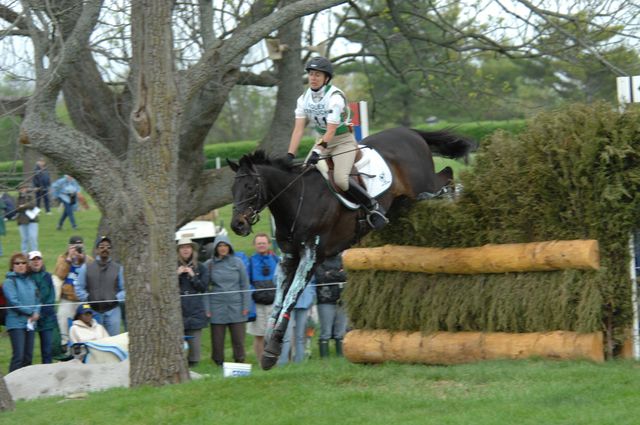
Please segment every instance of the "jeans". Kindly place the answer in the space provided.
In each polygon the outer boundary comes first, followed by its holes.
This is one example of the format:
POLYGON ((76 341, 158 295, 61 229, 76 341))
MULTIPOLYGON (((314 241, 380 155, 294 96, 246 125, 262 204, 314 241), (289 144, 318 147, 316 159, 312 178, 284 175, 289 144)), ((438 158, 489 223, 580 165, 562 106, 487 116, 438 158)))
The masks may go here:
POLYGON ((295 345, 295 350, 293 360, 296 364, 304 361, 305 351, 306 325, 309 312, 309 309, 302 309, 294 308, 292 312, 292 319, 289 324, 283 340, 282 352, 278 362, 279 365, 284 365, 288 363, 291 349, 291 337, 294 333, 295 345))
POLYGON ((73 204, 62 201, 61 201, 64 207, 64 209, 61 217, 58 224, 58 229, 61 229, 66 218, 69 217, 69 220, 73 229, 76 229, 76 224, 74 214, 74 208, 73 204))
POLYGON ((332 339, 342 340, 346 332, 347 322, 347 316, 343 306, 335 304, 318 304, 317 307, 321 330, 320 331, 319 340, 326 340, 332 339))
POLYGON ((18 226, 21 237, 21 249, 24 254, 29 252, 38 250, 38 222, 31 222, 27 224, 22 224, 18 226))
POLYGON ((24 329, 12 329, 8 330, 11 342, 12 350, 12 355, 9 368, 9 373, 20 368, 28 366, 32 364, 33 352, 34 346, 35 332, 24 329))
POLYGON ((52 328, 48 330, 39 331, 40 344, 40 348, 42 360, 42 364, 48 364, 52 363, 53 357, 53 337, 54 333, 52 328))
POLYGON ((94 314, 94 319, 99 323, 103 325, 111 337, 112 336, 120 334, 121 322, 121 308, 118 306, 112 309, 102 313, 98 313, 94 314))
POLYGON ((36 205, 39 209, 40 205, 40 201, 43 200, 44 202, 44 206, 47 213, 50 212, 50 206, 49 189, 47 188, 38 188, 36 194, 36 205))

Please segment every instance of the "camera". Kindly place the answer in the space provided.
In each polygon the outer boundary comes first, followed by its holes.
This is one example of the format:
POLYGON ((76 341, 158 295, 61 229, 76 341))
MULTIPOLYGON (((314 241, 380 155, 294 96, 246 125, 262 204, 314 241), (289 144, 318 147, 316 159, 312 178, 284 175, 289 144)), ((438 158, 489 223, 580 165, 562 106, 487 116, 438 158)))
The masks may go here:
POLYGON ((269 266, 265 266, 267 265, 263 266, 262 267, 261 272, 264 277, 269 276, 270 272, 270 270, 269 266))
POLYGON ((82 254, 84 250, 83 246, 79 245, 75 246, 75 251, 80 254, 82 254))

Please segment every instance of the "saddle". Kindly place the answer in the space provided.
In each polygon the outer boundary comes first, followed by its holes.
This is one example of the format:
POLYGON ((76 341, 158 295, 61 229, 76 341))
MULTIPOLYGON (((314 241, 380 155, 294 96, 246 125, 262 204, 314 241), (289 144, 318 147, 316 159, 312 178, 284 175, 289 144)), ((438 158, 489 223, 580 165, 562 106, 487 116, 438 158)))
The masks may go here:
MULTIPOLYGON (((376 150, 368 146, 361 146, 356 155, 356 159, 350 175, 357 179, 358 183, 367 190, 368 194, 373 198, 377 197, 389 189, 392 183, 393 179, 391 171, 387 163, 376 150)), ((359 209, 359 204, 353 202, 348 198, 345 197, 345 192, 336 186, 333 176, 333 162, 330 157, 325 160, 319 162, 316 166, 338 199, 348 208, 354 210, 359 209)))

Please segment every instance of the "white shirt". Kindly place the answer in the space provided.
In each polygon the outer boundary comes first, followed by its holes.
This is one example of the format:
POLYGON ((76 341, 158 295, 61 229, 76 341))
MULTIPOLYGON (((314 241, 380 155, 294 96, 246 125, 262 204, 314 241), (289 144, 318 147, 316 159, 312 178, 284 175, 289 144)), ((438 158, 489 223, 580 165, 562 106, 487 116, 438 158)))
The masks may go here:
POLYGON ((315 92, 309 88, 298 98, 295 113, 295 118, 308 118, 317 131, 323 134, 326 130, 327 124, 335 124, 337 125, 348 124, 350 114, 346 104, 344 93, 336 87, 329 85, 315 92))

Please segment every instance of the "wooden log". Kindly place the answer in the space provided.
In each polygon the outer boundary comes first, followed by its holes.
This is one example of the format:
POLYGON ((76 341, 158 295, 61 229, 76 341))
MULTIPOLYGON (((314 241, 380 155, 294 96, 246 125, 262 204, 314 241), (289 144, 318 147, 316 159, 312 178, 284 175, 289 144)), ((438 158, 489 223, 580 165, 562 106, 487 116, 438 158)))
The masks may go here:
POLYGON ((437 332, 425 335, 419 332, 392 332, 385 330, 353 330, 345 336, 343 347, 345 358, 354 363, 381 363, 387 361, 406 363, 433 364, 458 364, 497 359, 522 359, 534 356, 555 359, 587 359, 598 362, 604 362, 603 336, 601 332, 583 334, 567 331, 559 331, 540 333, 493 333, 471 332, 437 332))
POLYGON ((513 244, 493 244, 470 248, 436 248, 387 245, 375 248, 353 248, 345 251, 343 257, 344 267, 353 270, 380 270, 428 273, 469 274, 544 271, 565 269, 599 270, 599 249, 597 240, 566 240, 513 244))

